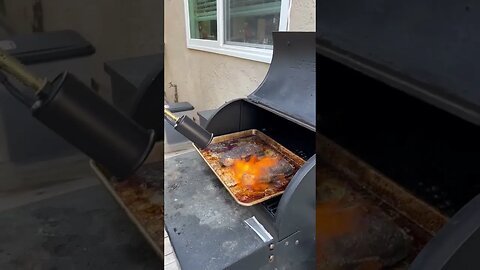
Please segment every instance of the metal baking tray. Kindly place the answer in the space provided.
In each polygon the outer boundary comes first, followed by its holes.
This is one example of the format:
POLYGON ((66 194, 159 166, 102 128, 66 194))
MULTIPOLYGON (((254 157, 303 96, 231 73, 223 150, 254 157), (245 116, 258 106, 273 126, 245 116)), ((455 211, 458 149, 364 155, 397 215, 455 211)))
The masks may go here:
POLYGON ((448 221, 448 217, 410 192, 400 185, 345 149, 321 134, 317 133, 316 138, 317 153, 319 166, 316 167, 317 184, 316 189, 317 268, 338 269, 340 264, 349 265, 348 269, 408 269, 410 264, 424 247, 448 221), (403 248, 399 244, 400 234, 405 239, 403 248), (348 248, 355 244, 358 248, 352 251, 348 248), (388 238, 388 245, 381 244, 388 238))
POLYGON ((252 206, 282 194, 290 181, 305 161, 294 153, 260 131, 255 129, 252 129, 214 137, 211 144, 205 149, 200 150, 194 145, 195 148, 218 178, 237 203, 243 206, 252 206), (268 150, 280 159, 289 163, 293 168, 293 172, 284 175, 278 179, 274 179, 270 182, 261 184, 268 186, 264 189, 253 191, 240 185, 234 184, 233 169, 231 166, 223 166, 221 162, 221 154, 226 152, 225 149, 231 150, 228 146, 235 145, 240 141, 246 143, 257 144, 264 152, 268 150))
POLYGON ((163 179, 164 175, 163 156, 163 141, 156 144, 149 156, 142 166, 131 176, 121 180, 117 180, 100 165, 91 160, 89 164, 101 182, 107 189, 122 208, 130 219, 136 226, 163 262, 164 255, 164 207, 163 203, 164 185, 163 179))

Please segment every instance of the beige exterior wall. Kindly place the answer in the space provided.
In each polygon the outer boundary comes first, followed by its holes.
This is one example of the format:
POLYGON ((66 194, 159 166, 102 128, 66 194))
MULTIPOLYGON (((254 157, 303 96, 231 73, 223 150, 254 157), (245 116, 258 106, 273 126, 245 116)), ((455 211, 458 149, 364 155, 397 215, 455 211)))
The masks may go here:
MULTIPOLYGON (((165 0, 165 88, 167 100, 173 103, 176 89, 178 94, 178 101, 190 101, 197 111, 216 108, 228 101, 235 98, 245 97, 258 87, 268 71, 268 64, 212 53, 195 50, 187 48, 184 7, 184 0, 165 0)), ((293 0, 291 9, 290 22, 290 31, 315 31, 315 0, 293 0)))

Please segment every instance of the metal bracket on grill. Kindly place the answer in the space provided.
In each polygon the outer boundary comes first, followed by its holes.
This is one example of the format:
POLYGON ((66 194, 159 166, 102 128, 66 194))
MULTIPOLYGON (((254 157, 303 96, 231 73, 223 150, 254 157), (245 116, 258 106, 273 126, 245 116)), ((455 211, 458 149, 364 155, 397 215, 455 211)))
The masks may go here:
POLYGON ((253 216, 243 221, 251 228, 251 229, 255 231, 260 238, 266 243, 271 241, 274 238, 272 236, 265 228, 256 218, 257 217, 253 216))

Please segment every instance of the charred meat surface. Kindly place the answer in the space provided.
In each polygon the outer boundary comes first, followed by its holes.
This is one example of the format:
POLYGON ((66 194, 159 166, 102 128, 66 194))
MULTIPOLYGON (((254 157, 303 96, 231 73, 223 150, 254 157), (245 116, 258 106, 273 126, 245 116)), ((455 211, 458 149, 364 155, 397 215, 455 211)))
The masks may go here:
POLYGON ((263 150, 262 149, 259 145, 245 142, 239 144, 231 149, 221 154, 220 163, 224 166, 228 167, 233 165, 235 160, 244 159, 248 158, 252 156, 263 156, 264 154, 263 150))
POLYGON ((285 176, 287 177, 292 175, 295 171, 295 167, 284 159, 279 159, 277 163, 275 165, 270 168, 269 172, 271 176, 272 177, 285 176))

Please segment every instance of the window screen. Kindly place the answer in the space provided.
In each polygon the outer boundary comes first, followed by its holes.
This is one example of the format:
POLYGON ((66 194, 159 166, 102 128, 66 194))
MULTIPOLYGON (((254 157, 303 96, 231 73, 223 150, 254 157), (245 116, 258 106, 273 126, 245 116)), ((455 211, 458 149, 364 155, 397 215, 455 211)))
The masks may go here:
POLYGON ((279 27, 280 12, 281 6, 281 0, 225 0, 225 43, 228 44, 266 48, 271 48, 273 43, 272 36, 272 32, 278 31, 279 27))
POLYGON ((217 10, 216 0, 189 0, 189 7, 190 29, 190 34, 192 39, 198 39, 217 40, 217 15, 216 8, 217 10))

